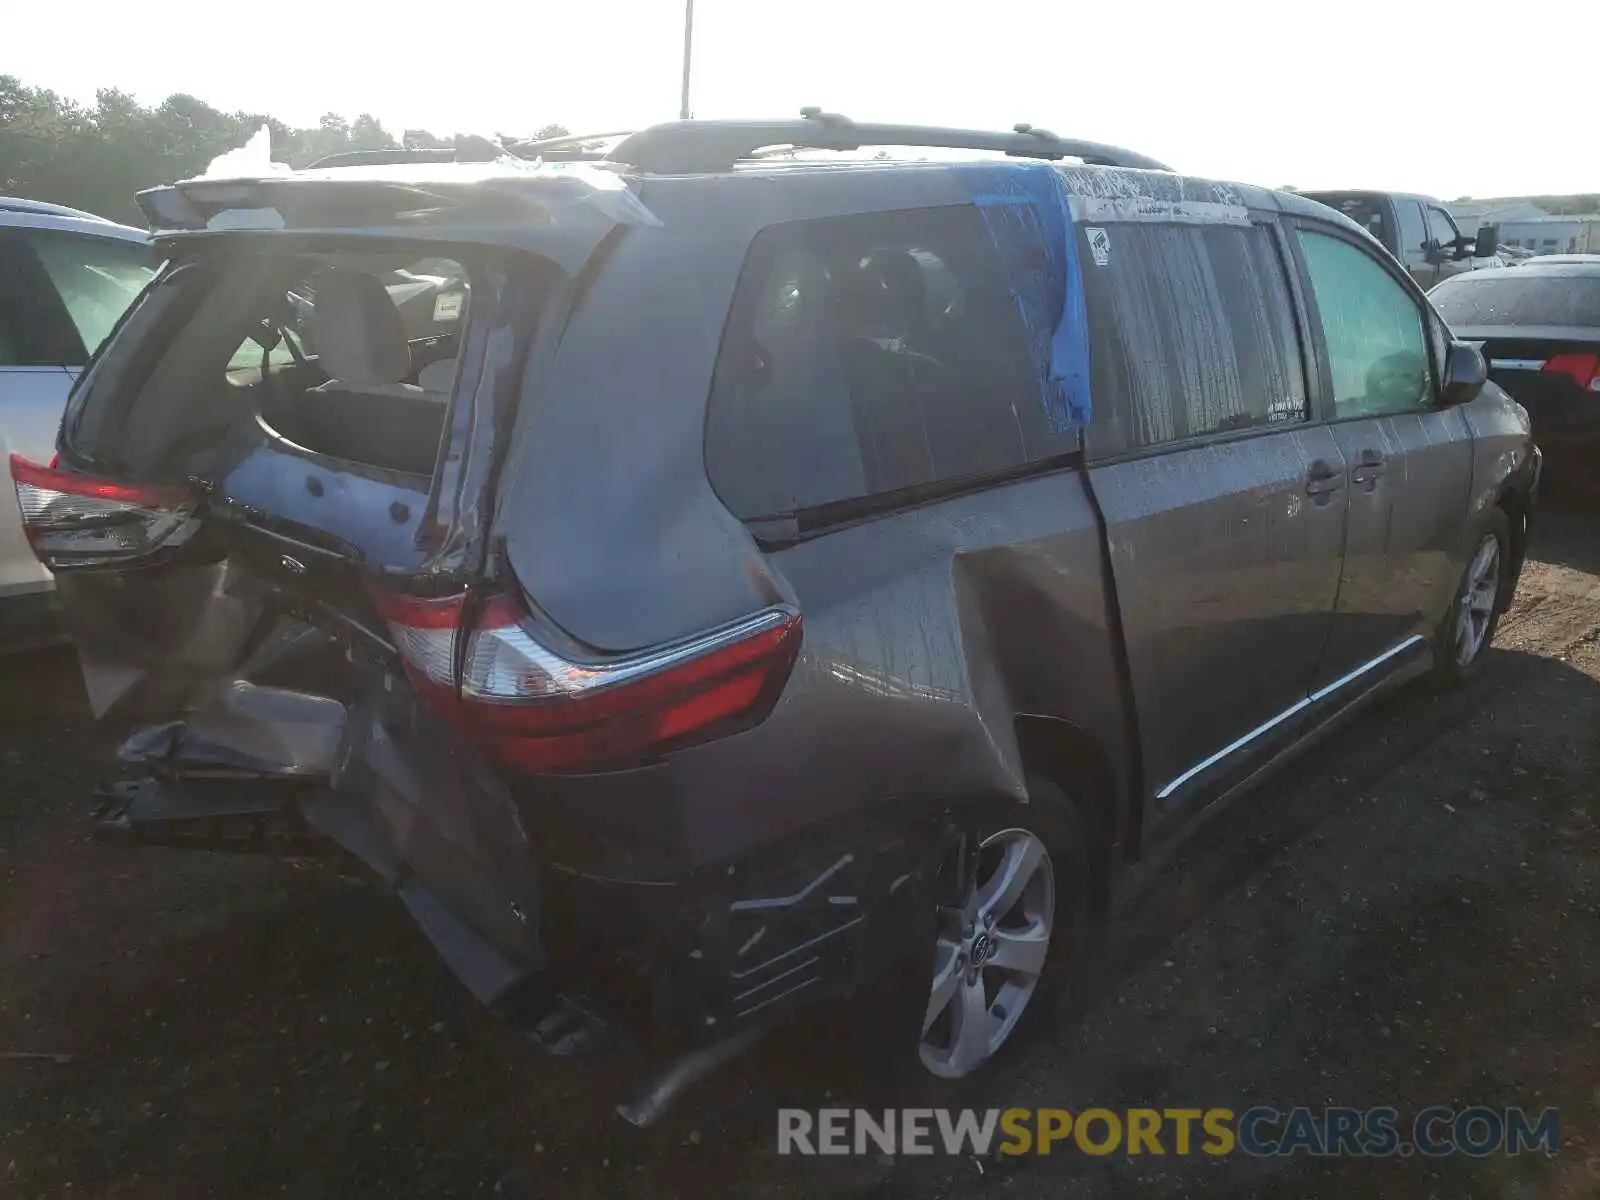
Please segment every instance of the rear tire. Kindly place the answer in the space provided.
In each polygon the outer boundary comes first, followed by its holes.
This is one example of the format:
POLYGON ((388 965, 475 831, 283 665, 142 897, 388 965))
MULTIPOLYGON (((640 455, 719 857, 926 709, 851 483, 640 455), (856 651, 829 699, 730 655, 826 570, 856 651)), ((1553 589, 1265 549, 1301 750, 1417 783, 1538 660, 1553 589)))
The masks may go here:
POLYGON ((1510 520, 1501 508, 1489 508, 1479 525, 1463 574, 1435 640, 1435 675, 1444 686, 1457 686, 1478 675, 1498 625, 1499 618, 1509 604, 1516 577, 1510 520))
MULTIPOLYGON (((1090 893, 1090 858, 1084 823, 1074 804, 1051 782, 1036 777, 1029 781, 1030 801, 973 822, 965 832, 966 856, 962 903, 940 909, 936 928, 933 965, 917 1052, 923 1072, 948 1085, 976 1075, 993 1059, 1013 1053, 1047 1027, 1086 948, 1090 893)), ((944 870, 959 870, 961 851, 953 848, 944 870)))

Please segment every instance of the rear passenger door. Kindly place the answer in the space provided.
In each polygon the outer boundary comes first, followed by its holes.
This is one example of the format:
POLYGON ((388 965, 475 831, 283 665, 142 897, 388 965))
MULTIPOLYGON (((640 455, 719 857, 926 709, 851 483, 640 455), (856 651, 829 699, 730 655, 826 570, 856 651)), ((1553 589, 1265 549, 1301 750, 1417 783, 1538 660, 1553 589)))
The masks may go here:
POLYGON ((1191 222, 1138 220, 1085 226, 1084 276, 1091 317, 1093 415, 1086 441, 1093 487, 1104 515, 1137 709, 1146 781, 1164 810, 1234 778, 1295 730, 1333 614, 1344 531, 1344 463, 1331 432, 1311 420, 1301 333, 1292 302, 1283 236, 1276 224, 1230 206, 1191 205, 1191 222))
POLYGON ((1305 266, 1307 302, 1320 352, 1319 390, 1323 395, 1323 413, 1349 467, 1348 518, 1344 561, 1333 631, 1317 676, 1320 688, 1359 672, 1345 686, 1354 687, 1361 676, 1379 677, 1422 648, 1451 601, 1472 471, 1471 435, 1463 409, 1439 406, 1440 323, 1392 263, 1334 227, 1306 220, 1296 225, 1297 251, 1305 266))

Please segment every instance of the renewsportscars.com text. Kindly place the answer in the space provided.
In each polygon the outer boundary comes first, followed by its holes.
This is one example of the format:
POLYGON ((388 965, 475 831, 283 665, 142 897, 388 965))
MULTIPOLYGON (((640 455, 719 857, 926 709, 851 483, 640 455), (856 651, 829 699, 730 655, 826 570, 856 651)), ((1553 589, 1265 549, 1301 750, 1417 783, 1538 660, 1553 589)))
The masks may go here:
POLYGON ((929 1154, 1018 1155, 1061 1153, 1146 1155, 1355 1156, 1484 1156, 1533 1152, 1555 1156, 1558 1142, 1558 1110, 1547 1108, 1533 1115, 1520 1108, 1433 1106, 1404 1119, 1396 1108, 1298 1107, 1284 1111, 1259 1105, 1240 1112, 1228 1108, 1030 1109, 778 1110, 778 1153, 808 1155, 929 1154))

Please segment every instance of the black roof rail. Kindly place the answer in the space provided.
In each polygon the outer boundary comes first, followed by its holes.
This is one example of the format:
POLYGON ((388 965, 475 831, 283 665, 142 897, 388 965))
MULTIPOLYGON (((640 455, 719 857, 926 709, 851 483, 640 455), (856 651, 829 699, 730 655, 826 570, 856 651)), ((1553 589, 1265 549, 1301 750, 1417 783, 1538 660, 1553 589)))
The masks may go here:
POLYGON ((592 148, 594 143, 609 141, 629 136, 634 131, 625 130, 583 134, 567 134, 549 138, 521 140, 509 143, 511 149, 521 157, 542 158, 552 161, 592 161, 607 158, 606 151, 601 148, 592 148))
POLYGON ((439 163, 456 161, 456 151, 452 148, 361 150, 334 153, 312 162, 307 169, 321 169, 354 166, 377 166, 410 163, 439 163))
POLYGON ((925 126, 857 123, 842 115, 805 107, 798 119, 758 120, 689 120, 659 124, 624 137, 605 157, 650 173, 675 174, 726 171, 763 148, 781 146, 805 149, 851 151, 872 146, 936 147, 1000 152, 1013 157, 1053 160, 1076 157, 1088 164, 1171 171, 1170 167, 1136 152, 1094 142, 1063 138, 1027 124, 1018 124, 1008 133, 925 126))
POLYGON ((522 140, 513 143, 518 150, 534 150, 555 149, 599 141, 626 137, 633 133, 633 129, 579 134, 566 134, 549 138, 522 140))
POLYGON ((427 148, 401 148, 345 151, 326 156, 311 163, 307 169, 322 169, 355 166, 380 166, 413 163, 491 162, 508 153, 508 149, 495 140, 477 135, 460 135, 454 139, 454 146, 427 148))

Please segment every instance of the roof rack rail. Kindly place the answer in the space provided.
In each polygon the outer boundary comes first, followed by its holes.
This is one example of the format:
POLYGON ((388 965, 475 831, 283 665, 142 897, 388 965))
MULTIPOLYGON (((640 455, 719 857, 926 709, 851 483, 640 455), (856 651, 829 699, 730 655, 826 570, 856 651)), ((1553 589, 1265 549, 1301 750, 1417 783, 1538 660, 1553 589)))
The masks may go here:
POLYGON ((424 148, 399 148, 337 152, 312 162, 307 169, 322 169, 355 166, 380 166, 413 163, 469 163, 492 162, 510 152, 507 147, 492 139, 476 135, 460 135, 455 138, 453 146, 424 148))
POLYGON ((549 138, 520 140, 509 143, 509 147, 520 156, 542 158, 551 161, 596 161, 607 157, 605 149, 591 148, 593 144, 627 137, 634 131, 628 130, 581 134, 567 134, 549 138))
POLYGON ((847 117, 807 106, 798 119, 760 120, 690 120, 658 124, 625 137, 605 156, 609 160, 628 164, 642 171, 664 174, 709 173, 730 170, 737 162, 766 147, 851 151, 872 146, 936 147, 1000 152, 1012 157, 1056 160, 1075 157, 1089 164, 1168 171, 1172 168, 1139 153, 1104 144, 1060 137, 1022 122, 1006 133, 927 126, 856 123, 847 117))
POLYGON ((520 140, 512 144, 520 150, 529 149, 534 150, 555 149, 592 142, 628 137, 634 130, 613 131, 578 134, 566 134, 549 138, 520 140))
POLYGON ((354 166, 378 166, 411 163, 439 163, 456 161, 456 151, 451 148, 419 148, 413 149, 362 150, 334 153, 312 162, 307 169, 321 169, 354 166))

